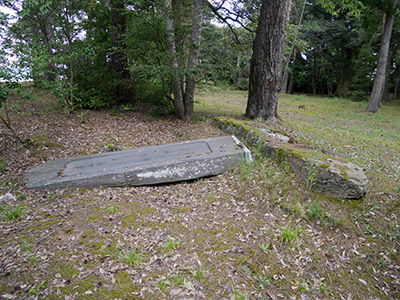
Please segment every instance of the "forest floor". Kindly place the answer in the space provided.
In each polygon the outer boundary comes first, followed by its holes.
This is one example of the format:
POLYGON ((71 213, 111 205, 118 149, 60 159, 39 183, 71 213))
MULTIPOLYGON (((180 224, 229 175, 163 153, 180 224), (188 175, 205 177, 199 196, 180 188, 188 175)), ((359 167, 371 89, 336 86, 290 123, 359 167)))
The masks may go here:
MULTIPOLYGON (((306 140, 318 151, 324 150, 349 160, 363 167, 370 181, 369 191, 365 198, 357 201, 335 199, 310 191, 289 172, 275 163, 254 153, 255 161, 218 176, 182 183, 142 187, 79 189, 48 191, 26 190, 24 172, 43 162, 60 158, 226 135, 213 126, 212 117, 221 115, 242 119, 246 104, 246 92, 226 91, 216 88, 199 89, 196 98, 197 119, 186 123, 169 116, 162 117, 146 112, 147 108, 103 111, 80 111, 68 114, 58 110, 57 101, 46 92, 27 88, 9 98, 8 106, 13 126, 21 137, 30 138, 31 142, 26 148, 9 136, 6 127, 0 127, 0 195, 12 194, 0 203, 0 299, 222 299, 233 300, 256 299, 400 299, 400 102, 384 104, 376 115, 365 114, 366 103, 332 98, 318 98, 296 95, 280 97, 279 111, 282 121, 273 126, 298 140, 306 140)), ((248 121, 260 126, 268 126, 260 120, 248 121)))

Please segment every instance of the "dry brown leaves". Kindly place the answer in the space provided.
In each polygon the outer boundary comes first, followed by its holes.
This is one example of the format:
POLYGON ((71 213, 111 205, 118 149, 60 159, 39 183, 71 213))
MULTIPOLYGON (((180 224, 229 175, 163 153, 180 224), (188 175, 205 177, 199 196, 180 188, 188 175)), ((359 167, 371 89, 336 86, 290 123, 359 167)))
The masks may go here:
MULTIPOLYGON (((20 109, 12 114, 14 125, 22 137, 31 139, 35 144, 25 148, 9 138, 2 137, 1 155, 7 165, 0 177, 0 196, 10 192, 16 198, 3 201, 2 207, 20 207, 25 213, 20 221, 0 220, 0 296, 6 299, 247 299, 334 299, 338 295, 344 299, 357 299, 370 293, 377 293, 384 297, 394 295, 393 286, 400 286, 399 267, 396 261, 382 253, 386 268, 380 270, 364 252, 375 244, 359 236, 350 236, 341 229, 322 227, 317 222, 306 222, 283 205, 284 197, 294 197, 283 192, 284 184, 280 182, 271 189, 266 181, 257 181, 259 170, 252 170, 249 180, 240 180, 240 170, 234 170, 219 176, 185 183, 131 188, 125 188, 37 191, 25 190, 24 172, 47 160, 120 149, 119 150, 225 135, 207 122, 185 122, 170 118, 155 119, 138 112, 89 111, 66 114, 55 110, 54 99, 37 101, 14 98, 9 104, 19 104, 20 109), (288 247, 281 242, 281 230, 289 225, 303 229, 298 246, 288 247), (371 261, 371 273, 364 278, 363 272, 355 262, 367 259, 371 261), (355 277, 354 290, 348 291, 344 274, 355 277)), ((302 189, 292 177, 286 183, 293 192, 302 189)), ((277 168, 270 161, 266 167, 277 168)), ((6 133, 2 127, 0 133, 6 133)))

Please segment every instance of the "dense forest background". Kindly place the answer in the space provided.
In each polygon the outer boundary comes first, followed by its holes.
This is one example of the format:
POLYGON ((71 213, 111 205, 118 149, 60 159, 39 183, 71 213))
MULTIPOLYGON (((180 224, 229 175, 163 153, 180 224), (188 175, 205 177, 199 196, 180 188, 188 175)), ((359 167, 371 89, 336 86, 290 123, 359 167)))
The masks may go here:
MULTIPOLYGON (((1 69, 0 76, 3 81, 11 82, 19 79, 14 70, 27 72, 38 86, 47 88, 56 95, 65 110, 85 109, 100 109, 117 105, 126 107, 145 102, 153 104, 166 113, 176 110, 174 87, 174 78, 180 78, 176 83, 182 91, 182 97, 193 97, 188 90, 196 83, 214 85, 244 90, 248 89, 250 62, 260 9, 261 1, 251 0, 212 2, 181 0, 106 0, 102 1, 52 0, 7 1, 1 0, 0 5, 10 13, 1 13, 1 69)), ((398 45, 400 38, 400 24, 393 7, 396 1, 321 1, 292 0, 287 21, 282 79, 279 88, 281 93, 295 93, 318 94, 348 98, 358 101, 368 100, 375 78, 385 24, 391 14, 394 18, 385 75, 386 79, 381 98, 385 102, 391 97, 397 97, 400 78, 398 45)))

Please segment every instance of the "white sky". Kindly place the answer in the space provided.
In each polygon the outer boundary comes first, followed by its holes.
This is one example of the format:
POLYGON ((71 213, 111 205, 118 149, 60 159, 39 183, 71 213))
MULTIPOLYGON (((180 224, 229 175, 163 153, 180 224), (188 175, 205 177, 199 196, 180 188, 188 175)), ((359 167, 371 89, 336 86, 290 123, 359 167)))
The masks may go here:
POLYGON ((14 17, 16 17, 16 15, 15 11, 7 7, 5 7, 0 5, 0 12, 10 15, 14 17))
MULTIPOLYGON (((1 6, 0 4, 0 12, 8 15, 8 18, 11 24, 17 21, 17 15, 15 11, 7 7, 1 6)), ((16 57, 12 54, 10 53, 6 55, 6 57, 10 63, 12 63, 16 61, 16 57)), ((0 35, 0 47, 2 47, 2 38, 0 35)))

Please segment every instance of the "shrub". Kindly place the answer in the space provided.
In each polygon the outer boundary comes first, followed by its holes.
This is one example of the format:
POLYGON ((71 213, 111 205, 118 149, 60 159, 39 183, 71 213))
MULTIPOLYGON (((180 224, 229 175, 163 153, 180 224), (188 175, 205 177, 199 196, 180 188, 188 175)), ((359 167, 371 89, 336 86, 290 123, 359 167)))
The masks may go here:
POLYGON ((237 85, 237 89, 240 90, 247 91, 249 87, 249 78, 240 78, 238 81, 237 85))
POLYGON ((351 91, 350 93, 350 97, 348 97, 352 100, 357 101, 363 101, 368 99, 366 92, 357 90, 355 91, 351 91))

